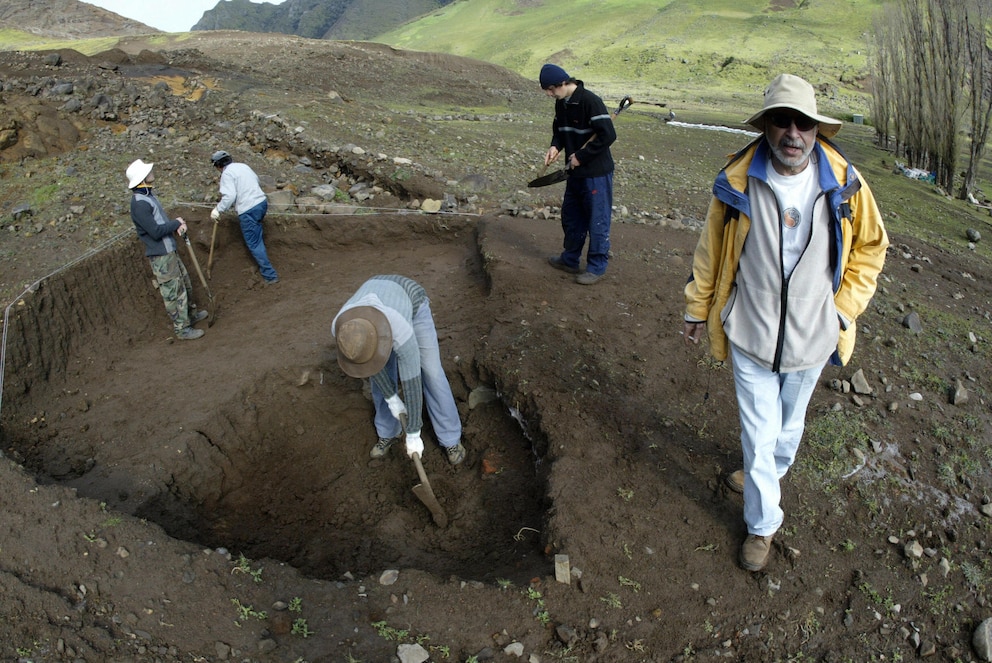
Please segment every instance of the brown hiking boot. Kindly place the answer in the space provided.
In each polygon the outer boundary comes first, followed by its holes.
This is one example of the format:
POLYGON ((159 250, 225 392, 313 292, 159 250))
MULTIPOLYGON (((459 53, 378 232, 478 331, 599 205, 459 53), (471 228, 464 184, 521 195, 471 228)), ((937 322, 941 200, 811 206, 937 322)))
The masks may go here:
POLYGON ((395 437, 393 438, 379 438, 377 442, 370 451, 370 457, 374 459, 384 458, 391 446, 400 441, 400 437, 395 437))
POLYGON ((766 566, 771 549, 773 536, 762 536, 749 534, 746 538, 741 547, 740 554, 740 563, 743 568, 750 571, 760 571, 766 566))
POLYGON ((737 470, 726 476, 724 480, 725 486, 730 490, 737 493, 742 494, 744 490, 744 474, 743 470, 737 470))

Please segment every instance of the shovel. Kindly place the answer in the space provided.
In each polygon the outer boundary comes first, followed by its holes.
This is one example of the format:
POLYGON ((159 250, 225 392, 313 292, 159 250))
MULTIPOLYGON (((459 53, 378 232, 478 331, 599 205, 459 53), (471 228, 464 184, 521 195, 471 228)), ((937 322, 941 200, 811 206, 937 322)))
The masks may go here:
MULTIPOLYGON (((414 462, 421 482, 413 487, 413 492, 417 497, 430 511, 436 525, 441 528, 445 528, 448 523, 447 515, 439 503, 433 491, 422 464, 419 452, 411 455, 414 462)), ((401 413, 400 418, 403 431, 406 432, 406 415, 401 413)))
MULTIPOLYGON (((529 188, 548 186, 566 180, 570 172, 570 166, 546 175, 544 173, 547 167, 547 163, 540 172, 539 176, 528 183, 529 188)), ((629 107, 634 102, 628 94, 622 98, 617 108, 612 114, 612 118, 616 118, 619 113, 629 107)), ((584 147, 595 138, 595 134, 582 146, 584 147)))
POLYGON ((211 275, 212 264, 214 256, 214 248, 215 244, 218 225, 219 222, 215 220, 211 237, 210 251, 209 249, 207 268, 207 277, 208 279, 212 278, 211 275))
POLYGON ((190 241, 186 232, 180 233, 186 245, 201 283, 206 291, 210 305, 210 315, 208 321, 208 327, 212 327, 216 318, 218 310, 218 306, 215 302, 190 241))

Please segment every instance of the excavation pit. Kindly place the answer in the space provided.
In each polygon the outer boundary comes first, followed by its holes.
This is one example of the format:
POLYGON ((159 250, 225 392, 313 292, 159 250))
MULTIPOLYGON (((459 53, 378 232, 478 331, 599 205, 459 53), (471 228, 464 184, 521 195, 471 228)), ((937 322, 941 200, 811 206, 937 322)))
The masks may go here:
MULTIPOLYGON (((494 321, 487 307, 488 285, 473 220, 400 215, 362 219, 298 218, 270 227, 265 240, 282 282, 263 286, 233 225, 220 229, 210 283, 217 319, 200 341, 175 341, 138 242, 132 236, 46 280, 11 311, 2 409, 3 451, 42 481, 74 486, 79 495, 160 525, 171 536, 253 559, 278 559, 317 579, 360 576, 392 568, 418 568, 437 575, 492 582, 503 578, 522 583, 549 570, 543 537, 547 487, 540 455, 518 417, 501 400, 470 396, 495 393, 500 376, 479 370, 476 358, 494 321), (376 440, 371 407, 361 380, 346 377, 338 368, 329 331, 334 312, 366 278, 379 273, 406 274, 423 284, 431 298, 445 368, 458 403, 469 457, 462 466, 450 467, 426 424, 424 466, 451 524, 440 530, 411 489, 419 480, 414 464, 398 446, 383 460, 371 460, 367 452, 376 440)), ((209 248, 208 224, 192 225, 193 246, 202 264, 209 248)), ((203 287, 194 281, 199 305, 210 305, 203 287)), ((196 281, 189 254, 179 249, 196 281)))

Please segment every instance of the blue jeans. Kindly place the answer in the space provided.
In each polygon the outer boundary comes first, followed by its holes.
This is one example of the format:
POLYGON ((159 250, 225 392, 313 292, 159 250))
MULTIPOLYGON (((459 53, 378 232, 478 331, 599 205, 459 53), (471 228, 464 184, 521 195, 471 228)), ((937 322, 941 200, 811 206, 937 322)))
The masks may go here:
MULTIPOLYGON (((462 429, 458 411, 450 386, 442 366, 437 334, 428 300, 424 300, 411 322, 419 345, 424 402, 435 434, 441 446, 448 449, 460 443, 462 429)), ((371 389, 375 411, 375 427, 379 438, 390 438, 399 436, 402 432, 399 421, 392 415, 381 392, 372 381, 371 389)), ((398 384, 397 359, 394 351, 387 362, 386 368, 393 382, 398 384)))
POLYGON ((275 281, 278 277, 277 273, 269 261, 263 239, 263 230, 262 221, 266 215, 268 204, 266 200, 238 216, 243 237, 247 247, 259 267, 260 273, 266 281, 275 281))
POLYGON ((793 463, 804 431, 807 407, 824 365, 804 370, 785 373, 775 373, 755 362, 731 343, 731 355, 735 388, 739 409, 744 472, 744 518, 749 534, 765 536, 774 534, 783 523, 784 513, 780 506, 781 498, 780 482, 793 463))
POLYGON ((604 274, 607 268, 610 246, 610 233, 613 197, 613 172, 603 176, 584 178, 575 176, 567 178, 561 213, 564 234, 563 249, 560 258, 566 266, 578 268, 587 236, 590 240, 587 252, 587 272, 599 275, 604 274))

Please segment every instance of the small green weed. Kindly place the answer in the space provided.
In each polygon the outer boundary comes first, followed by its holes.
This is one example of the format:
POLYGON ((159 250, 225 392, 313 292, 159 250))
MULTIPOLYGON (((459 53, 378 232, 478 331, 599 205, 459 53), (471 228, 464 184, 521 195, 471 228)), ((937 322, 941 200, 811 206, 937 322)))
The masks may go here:
POLYGON ((619 576, 619 582, 621 587, 630 587, 635 593, 640 591, 641 587, 640 583, 622 576, 619 576))
POLYGON ((254 618, 259 620, 263 620, 267 619, 267 613, 264 611, 257 611, 250 605, 243 605, 238 598, 232 598, 231 601, 237 609, 240 621, 245 621, 250 618, 254 618))
POLYGON ((611 592, 605 596, 600 598, 601 601, 605 603, 609 607, 618 609, 623 607, 622 602, 620 598, 617 594, 611 592))
POLYGON ((618 488, 617 493, 620 498, 626 502, 630 502, 634 496, 634 492, 632 489, 618 488))
POLYGON ((288 603, 288 610, 291 612, 298 613, 302 611, 302 599, 299 597, 295 597, 288 603))
POLYGON ((404 639, 409 636, 409 631, 389 627, 386 621, 378 621, 371 624, 379 636, 391 641, 395 640, 398 641, 404 639))
POLYGON ((309 628, 307 620, 303 618, 298 618, 292 623, 291 634, 301 636, 305 639, 314 634, 309 628))
POLYGON ((240 572, 251 576, 256 583, 262 583, 262 568, 254 569, 251 568, 251 561, 242 554, 241 554, 235 565, 234 569, 232 569, 232 573, 240 572))

